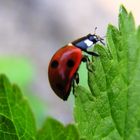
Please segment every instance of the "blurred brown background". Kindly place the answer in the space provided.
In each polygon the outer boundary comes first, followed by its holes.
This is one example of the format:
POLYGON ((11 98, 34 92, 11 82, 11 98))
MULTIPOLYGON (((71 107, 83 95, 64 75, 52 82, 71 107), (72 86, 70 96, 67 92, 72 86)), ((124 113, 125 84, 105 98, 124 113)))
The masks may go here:
MULTIPOLYGON (((5 64, 2 59, 14 57, 17 61, 22 58, 30 63, 31 68, 25 71, 31 70, 31 73, 29 77, 28 75, 26 84, 22 85, 19 84, 18 81, 11 79, 10 80, 17 83, 21 86, 23 86, 23 91, 30 91, 31 96, 26 93, 27 98, 29 95, 29 100, 31 99, 32 109, 38 114, 39 118, 42 122, 47 115, 52 116, 60 120, 65 123, 71 122, 73 121, 72 114, 73 96, 66 102, 64 102, 55 95, 51 89, 48 80, 47 73, 48 65, 49 61, 56 50, 62 46, 77 38, 85 35, 89 33, 93 33, 95 27, 98 26, 97 34, 104 36, 106 33, 107 26, 109 23, 117 25, 118 19, 119 7, 122 3, 129 11, 132 11, 138 25, 140 22, 139 9, 140 1, 136 0, 135 1, 129 0, 119 0, 115 1, 109 0, 72 0, 68 1, 62 0, 59 1, 55 0, 0 0, 0 54, 2 61, 5 64), (32 101, 33 95, 36 97, 33 104, 32 101), (37 107, 40 106, 40 109, 37 107)), ((8 78, 17 76, 16 72, 20 66, 20 62, 15 64, 16 65, 13 70, 15 72, 10 73, 11 69, 8 63, 8 66, 4 66, 4 68, 8 69, 8 72, 0 69, 0 73, 5 73, 10 77, 8 78)), ((19 69, 20 74, 18 76, 24 77, 25 70, 23 66, 23 72, 19 69)), ((12 58, 10 62, 12 65, 12 58)))

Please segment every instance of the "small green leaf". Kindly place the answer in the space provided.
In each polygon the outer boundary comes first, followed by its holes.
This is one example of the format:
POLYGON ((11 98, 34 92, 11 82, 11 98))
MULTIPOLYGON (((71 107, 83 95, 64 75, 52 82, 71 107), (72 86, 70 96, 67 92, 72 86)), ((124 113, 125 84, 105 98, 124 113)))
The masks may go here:
POLYGON ((108 26, 107 37, 107 46, 105 47, 99 45, 95 45, 95 50, 100 54, 100 58, 93 58, 93 73, 88 72, 88 82, 90 91, 80 86, 76 88, 75 113, 74 111, 75 120, 78 126, 81 135, 89 140, 98 140, 102 139, 107 140, 136 140, 140 139, 140 27, 136 29, 133 17, 131 13, 127 13, 126 9, 121 5, 119 16, 119 29, 111 25, 108 26))
POLYGON ((20 90, 19 89, 16 85, 11 85, 8 80, 4 75, 0 75, 0 139, 5 140, 34 140, 36 131, 35 122, 34 118, 27 101, 22 95, 20 90))
POLYGON ((40 129, 37 135, 37 138, 35 139, 40 140, 79 140, 79 135, 77 131, 77 130, 74 125, 70 124, 65 127, 59 122, 58 121, 51 118, 48 118, 44 124, 44 125, 41 130, 40 129))

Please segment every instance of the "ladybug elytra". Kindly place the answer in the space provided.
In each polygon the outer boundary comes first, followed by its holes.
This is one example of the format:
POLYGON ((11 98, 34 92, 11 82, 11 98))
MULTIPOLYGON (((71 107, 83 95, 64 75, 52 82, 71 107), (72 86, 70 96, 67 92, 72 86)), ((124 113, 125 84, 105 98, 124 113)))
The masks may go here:
POLYGON ((50 84, 53 90, 57 96, 66 101, 70 93, 73 82, 74 84, 74 79, 78 85, 79 82, 78 72, 79 65, 80 67, 81 62, 89 62, 89 58, 85 55, 82 54, 82 50, 83 51, 90 55, 95 56, 100 56, 96 53, 91 51, 86 50, 91 47, 98 42, 101 42, 103 45, 103 39, 95 34, 89 34, 76 40, 71 43, 68 44, 58 50, 53 56, 49 64, 48 71, 48 76, 50 84))

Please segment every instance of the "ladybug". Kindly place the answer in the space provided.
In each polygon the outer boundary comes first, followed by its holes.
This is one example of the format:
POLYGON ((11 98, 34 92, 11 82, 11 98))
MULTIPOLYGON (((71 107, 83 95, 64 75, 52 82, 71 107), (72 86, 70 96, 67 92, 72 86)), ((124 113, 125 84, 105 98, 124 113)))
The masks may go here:
MULTIPOLYGON (((74 85, 75 80, 78 85, 79 82, 78 69, 82 61, 83 62, 87 62, 87 67, 88 69, 88 65, 89 59, 87 55, 83 55, 82 52, 85 52, 90 55, 95 56, 100 56, 96 53, 91 51, 86 50, 91 47, 98 42, 101 42, 104 46, 103 38, 100 37, 95 34, 89 34, 76 40, 66 45, 58 50, 53 56, 49 64, 48 71, 48 76, 51 87, 56 94, 58 96, 65 101, 66 100, 67 100, 71 90, 72 85, 74 85)), ((74 91, 74 86, 73 89, 74 91)))

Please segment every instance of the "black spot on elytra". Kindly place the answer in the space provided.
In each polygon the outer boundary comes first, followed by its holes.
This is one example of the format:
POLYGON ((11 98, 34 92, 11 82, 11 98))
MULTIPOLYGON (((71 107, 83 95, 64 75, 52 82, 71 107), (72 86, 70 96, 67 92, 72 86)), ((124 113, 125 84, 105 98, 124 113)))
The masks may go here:
POLYGON ((73 60, 71 59, 68 60, 66 65, 70 68, 72 68, 74 65, 75 64, 73 60))
POLYGON ((53 60, 51 63, 51 67, 53 68, 57 68, 59 64, 57 60, 53 60))

